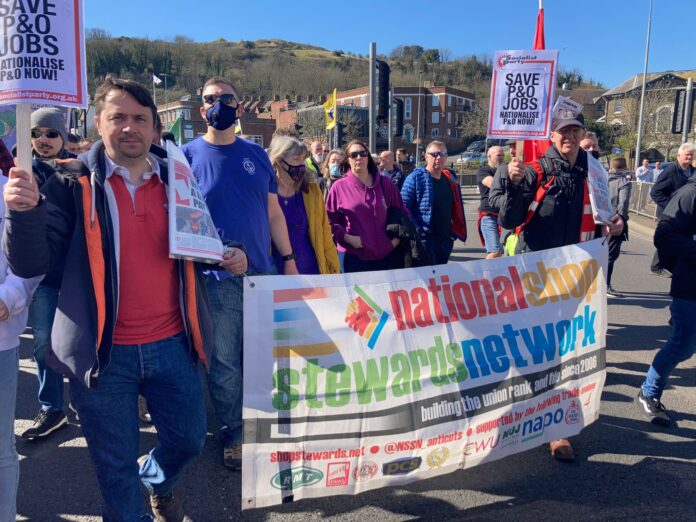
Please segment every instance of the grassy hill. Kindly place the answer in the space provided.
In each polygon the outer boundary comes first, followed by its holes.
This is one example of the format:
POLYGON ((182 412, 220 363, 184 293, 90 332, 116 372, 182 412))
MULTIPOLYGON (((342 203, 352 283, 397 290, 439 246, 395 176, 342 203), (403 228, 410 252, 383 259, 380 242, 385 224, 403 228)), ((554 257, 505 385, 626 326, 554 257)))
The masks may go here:
MULTIPOLYGON (((368 81, 368 56, 360 56, 306 44, 273 39, 232 42, 220 39, 211 42, 197 43, 185 36, 176 36, 171 41, 121 37, 114 38, 104 30, 92 29, 87 32, 87 70, 91 93, 107 73, 138 80, 150 86, 153 74, 160 76, 167 75, 167 85, 172 98, 196 92, 206 78, 219 75, 229 78, 236 84, 241 94, 270 97, 274 95, 312 95, 317 98, 330 92, 335 88, 342 90, 366 85, 368 81)), ((397 47, 389 56, 379 57, 390 62, 392 84, 396 86, 417 85, 419 80, 431 82, 435 85, 448 85, 472 92, 481 100, 487 99, 490 86, 491 66, 490 57, 471 56, 450 59, 451 53, 448 49, 426 49, 417 45, 397 47)), ((569 80, 562 71, 558 83, 569 80)), ((579 80, 577 71, 571 71, 570 75, 579 80)))

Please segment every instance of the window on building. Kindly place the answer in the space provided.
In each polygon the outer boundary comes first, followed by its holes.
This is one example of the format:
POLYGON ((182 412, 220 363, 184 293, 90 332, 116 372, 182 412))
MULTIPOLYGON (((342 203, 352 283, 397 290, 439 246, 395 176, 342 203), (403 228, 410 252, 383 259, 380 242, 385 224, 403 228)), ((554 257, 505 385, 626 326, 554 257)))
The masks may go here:
POLYGON ((447 123, 450 124, 451 124, 451 112, 448 112, 447 115, 447 123))
POLYGON ((175 112, 175 118, 173 119, 178 119, 180 118, 186 120, 190 120, 191 118, 191 113, 190 109, 177 109, 175 112))
POLYGON ((432 113, 432 123, 434 124, 438 124, 440 121, 440 115, 439 111, 436 111, 432 113))
POLYGON ((615 99, 614 112, 617 113, 621 113, 622 111, 622 101, 624 100, 618 99, 616 101, 615 99))
POLYGON ((447 97, 447 105, 448 107, 451 106, 452 102, 452 97, 453 96, 449 95, 447 97))
POLYGON ((433 95, 432 98, 432 106, 434 107, 438 107, 440 104, 440 99, 439 95, 433 95))
POLYGON ((251 141, 262 147, 264 146, 264 142, 263 137, 262 135, 250 135, 246 138, 251 141))
POLYGON ((671 131, 672 115, 672 106, 665 106, 658 109, 658 110, 655 116, 655 131, 658 133, 668 133, 671 131))
POLYGON ((434 139, 435 138, 439 136, 439 129, 437 128, 432 128, 431 131, 431 135, 434 139))
POLYGON ((404 128, 403 132, 403 136, 406 142, 409 143, 413 143, 414 133, 414 131, 413 126, 409 125, 405 125, 404 128))
POLYGON ((362 95, 361 98, 361 107, 365 107, 367 106, 366 95, 362 95))
POLYGON ((412 101, 410 97, 406 97, 404 101, 404 119, 411 119, 412 117, 412 101))

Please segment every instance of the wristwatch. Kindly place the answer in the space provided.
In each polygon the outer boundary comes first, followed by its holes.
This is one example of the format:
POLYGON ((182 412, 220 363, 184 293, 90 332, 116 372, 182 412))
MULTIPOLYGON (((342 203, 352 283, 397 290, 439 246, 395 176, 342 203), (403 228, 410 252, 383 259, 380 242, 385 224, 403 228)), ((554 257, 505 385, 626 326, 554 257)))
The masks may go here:
POLYGON ((296 258, 294 251, 289 254, 281 257, 282 261, 285 262, 297 259, 296 258))

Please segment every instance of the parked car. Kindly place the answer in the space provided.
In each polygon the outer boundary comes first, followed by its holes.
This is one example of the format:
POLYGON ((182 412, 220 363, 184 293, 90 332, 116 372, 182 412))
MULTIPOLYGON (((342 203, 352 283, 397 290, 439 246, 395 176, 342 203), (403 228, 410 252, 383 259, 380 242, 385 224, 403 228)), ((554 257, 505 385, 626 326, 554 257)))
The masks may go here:
POLYGON ((471 151, 472 152, 485 152, 486 147, 486 143, 485 140, 478 140, 480 141, 475 141, 468 145, 466 151, 467 149, 467 152, 471 151))
POLYGON ((479 152, 473 151, 467 151, 461 155, 459 160, 457 160, 457 164, 462 164, 466 167, 478 167, 487 161, 486 155, 479 152))

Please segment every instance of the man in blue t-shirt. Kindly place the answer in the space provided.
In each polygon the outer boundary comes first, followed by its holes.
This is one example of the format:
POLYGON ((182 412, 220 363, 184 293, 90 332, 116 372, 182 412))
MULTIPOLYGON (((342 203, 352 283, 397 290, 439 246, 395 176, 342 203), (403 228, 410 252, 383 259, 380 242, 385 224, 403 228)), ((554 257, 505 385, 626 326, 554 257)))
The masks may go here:
MULTIPOLYGON (((248 253, 249 267, 247 274, 256 275, 275 273, 274 262, 271 253, 271 240, 283 257, 285 274, 298 274, 284 216, 278 202, 275 173, 265 152, 260 146, 235 136, 235 124, 242 111, 237 90, 228 80, 219 77, 208 80, 203 87, 203 105, 199 112, 208 124, 207 133, 182 147, 204 195, 214 223, 223 241, 229 239, 242 243, 248 253)), ((242 443, 242 395, 243 289, 242 278, 230 276, 228 272, 212 271, 209 276, 207 285, 215 331, 214 349, 210 362, 208 381, 211 398, 216 414, 223 424, 224 464, 231 469, 241 469, 242 443)))

